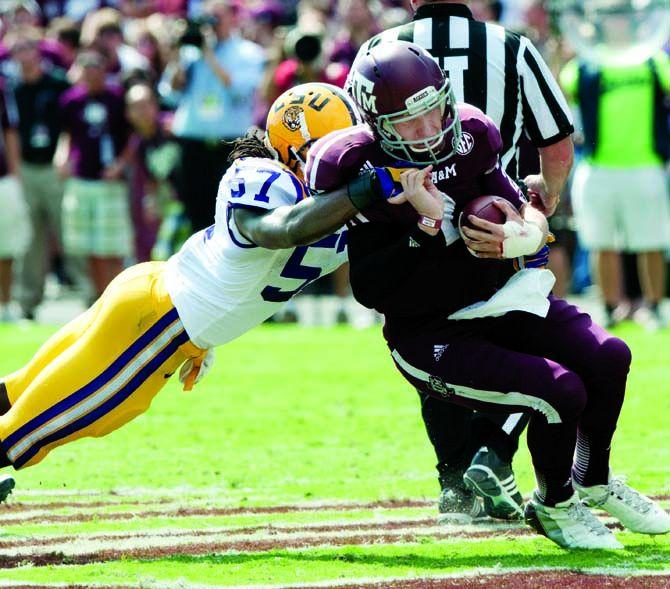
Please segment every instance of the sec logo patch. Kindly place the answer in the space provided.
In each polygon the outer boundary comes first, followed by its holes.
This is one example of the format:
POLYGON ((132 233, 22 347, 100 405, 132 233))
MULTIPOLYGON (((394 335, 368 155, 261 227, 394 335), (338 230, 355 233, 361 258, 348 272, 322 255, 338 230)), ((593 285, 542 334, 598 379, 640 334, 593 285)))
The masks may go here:
POLYGON ((465 155, 469 154, 472 150, 474 146, 474 139, 470 133, 466 132, 462 132, 460 140, 458 146, 456 146, 456 150, 459 155, 465 155))

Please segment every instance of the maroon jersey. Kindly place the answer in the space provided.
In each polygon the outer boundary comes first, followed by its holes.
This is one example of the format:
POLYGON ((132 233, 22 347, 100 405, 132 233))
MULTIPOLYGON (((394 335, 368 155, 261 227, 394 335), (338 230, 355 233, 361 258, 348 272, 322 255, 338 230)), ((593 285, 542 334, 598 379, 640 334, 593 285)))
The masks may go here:
MULTIPOLYGON (((436 315, 443 318, 463 307, 488 298, 507 281, 514 271, 511 260, 489 260, 477 258, 469 253, 461 238, 447 247, 443 234, 431 239, 417 228, 418 215, 411 204, 394 205, 381 201, 364 210, 351 224, 349 235, 352 288, 357 299, 366 306, 375 308, 386 315, 386 336, 406 336, 422 331, 429 323, 434 324, 436 315)), ((498 158, 502 143, 499 132, 491 120, 477 108, 464 104, 457 106, 461 120, 462 138, 457 153, 446 161, 434 166, 432 179, 437 188, 451 197, 456 203, 454 223, 466 203, 478 196, 492 194, 503 197, 519 209, 526 202, 518 187, 502 170, 498 158)), ((333 189, 342 185, 370 166, 407 166, 407 162, 400 162, 383 152, 369 127, 362 125, 333 133, 316 142, 309 152, 305 176, 312 189, 320 191, 333 189)))
POLYGON ((70 159, 73 164, 73 176, 80 178, 94 180, 100 179, 103 171, 124 150, 128 137, 129 126, 125 118, 125 106, 122 88, 108 85, 101 94, 91 95, 85 86, 79 85, 73 87, 62 95, 60 101, 63 118, 63 130, 70 134, 70 159))
MULTIPOLYGON (((500 133, 490 118, 477 108, 466 104, 458 104, 458 110, 461 121, 462 136, 458 153, 448 160, 434 166, 432 180, 439 190, 449 195, 456 203, 456 216, 469 200, 485 194, 495 194, 507 199, 519 209, 525 201, 517 186, 499 169, 498 158, 502 145, 500 133)), ((305 176, 311 188, 318 191, 331 190, 354 178, 363 170, 371 166, 384 166, 407 167, 407 163, 395 159, 380 148, 370 128, 366 124, 335 132, 321 139, 310 149, 305 176)), ((390 205, 384 202, 366 211, 364 216, 369 219, 404 219, 412 222, 416 221, 416 214, 410 203, 403 206, 390 205)))

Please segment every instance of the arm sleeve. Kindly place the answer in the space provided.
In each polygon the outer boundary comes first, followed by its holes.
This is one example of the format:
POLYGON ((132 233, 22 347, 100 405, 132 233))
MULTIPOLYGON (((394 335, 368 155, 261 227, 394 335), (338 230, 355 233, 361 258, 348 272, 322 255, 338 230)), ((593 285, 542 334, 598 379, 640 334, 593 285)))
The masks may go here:
POLYGON ((548 67, 533 44, 525 37, 521 37, 520 74, 522 81, 522 105, 524 118, 528 135, 533 144, 538 148, 551 145, 568 136, 574 132, 572 114, 558 84, 553 77, 548 67))
MULTIPOLYGON (((350 280, 353 294, 357 301, 369 308, 374 308, 381 312, 390 308, 402 314, 416 314, 419 310, 414 297, 417 281, 428 276, 426 266, 447 247, 442 232, 433 237, 422 231, 416 226, 407 231, 387 223, 366 222, 353 225, 348 231, 348 252, 350 267, 350 280)), ((421 306, 420 311, 425 313, 425 307, 421 306)))

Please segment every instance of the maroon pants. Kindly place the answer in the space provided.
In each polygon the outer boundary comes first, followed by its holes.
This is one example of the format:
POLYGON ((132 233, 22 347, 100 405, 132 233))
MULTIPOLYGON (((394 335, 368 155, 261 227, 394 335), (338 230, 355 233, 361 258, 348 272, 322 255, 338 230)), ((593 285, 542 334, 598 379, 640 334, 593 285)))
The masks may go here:
POLYGON ((545 319, 525 312, 509 313, 501 317, 449 322, 442 328, 425 336, 389 343, 396 365, 406 379, 421 391, 477 410, 506 412, 529 411, 531 415, 528 431, 528 443, 538 481, 538 495, 549 504, 567 499, 572 494, 571 469, 578 483, 587 485, 600 484, 607 482, 610 446, 622 405, 631 358, 630 350, 623 341, 612 336, 593 322, 589 316, 565 301, 551 297, 549 314, 545 319))

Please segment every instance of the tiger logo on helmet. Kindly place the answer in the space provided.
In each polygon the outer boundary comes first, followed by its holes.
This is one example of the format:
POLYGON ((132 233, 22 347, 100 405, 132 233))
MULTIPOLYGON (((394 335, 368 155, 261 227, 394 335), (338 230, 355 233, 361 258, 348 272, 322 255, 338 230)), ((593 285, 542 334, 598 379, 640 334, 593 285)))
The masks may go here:
POLYGON ((307 152, 312 144, 328 133, 362 123, 362 119, 353 101, 341 88, 325 83, 307 83, 292 88, 281 95, 271 106, 266 123, 265 143, 277 156, 279 160, 290 168, 293 173, 302 178, 307 152))

